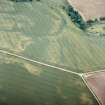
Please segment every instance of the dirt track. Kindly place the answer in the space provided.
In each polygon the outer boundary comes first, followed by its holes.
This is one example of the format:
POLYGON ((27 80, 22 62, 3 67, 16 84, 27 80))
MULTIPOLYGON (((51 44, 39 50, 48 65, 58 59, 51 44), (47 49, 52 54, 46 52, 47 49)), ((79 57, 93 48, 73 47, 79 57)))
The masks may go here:
POLYGON ((105 72, 98 72, 96 73, 90 73, 84 76, 85 79, 88 86, 93 92, 96 96, 101 104, 104 105, 105 105, 105 72))

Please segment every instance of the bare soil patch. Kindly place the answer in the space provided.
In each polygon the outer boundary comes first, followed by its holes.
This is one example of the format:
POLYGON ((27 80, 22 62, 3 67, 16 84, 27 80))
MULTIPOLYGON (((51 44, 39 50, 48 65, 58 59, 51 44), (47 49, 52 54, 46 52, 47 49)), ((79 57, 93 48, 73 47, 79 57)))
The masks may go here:
POLYGON ((96 96, 96 97, 100 104, 105 105, 105 72, 103 72, 99 71, 101 72, 89 73, 84 76, 84 77, 87 85, 89 89, 90 89, 94 96, 96 96))
POLYGON ((104 17, 105 15, 105 0, 68 0, 69 3, 74 7, 83 15, 86 20, 86 21, 94 18, 104 17))

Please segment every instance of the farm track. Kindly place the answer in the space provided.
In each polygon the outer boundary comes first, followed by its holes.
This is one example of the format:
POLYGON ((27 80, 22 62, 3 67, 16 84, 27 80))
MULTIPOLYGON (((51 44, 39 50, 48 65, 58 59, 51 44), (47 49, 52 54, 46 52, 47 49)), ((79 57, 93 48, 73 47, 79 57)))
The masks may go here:
POLYGON ((16 54, 8 52, 4 50, 1 50, 0 48, 0 53, 1 53, 13 56, 27 61, 39 64, 40 65, 50 67, 61 71, 73 74, 81 77, 82 75, 82 73, 79 73, 75 72, 62 68, 52 65, 42 62, 34 60, 27 58, 26 58, 22 56, 20 56, 16 54))

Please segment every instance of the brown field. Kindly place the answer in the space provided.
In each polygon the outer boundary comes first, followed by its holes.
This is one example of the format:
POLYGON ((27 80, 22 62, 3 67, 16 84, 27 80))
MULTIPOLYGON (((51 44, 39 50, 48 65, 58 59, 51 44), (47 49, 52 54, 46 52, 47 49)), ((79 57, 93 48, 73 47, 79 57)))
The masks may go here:
POLYGON ((76 8, 82 15, 86 21, 92 19, 96 18, 103 17, 105 16, 105 0, 67 0, 74 8, 75 6, 75 10, 76 8))
POLYGON ((99 99, 98 100, 101 105, 105 105, 105 72, 103 72, 99 71, 101 72, 89 73, 84 76, 84 77, 86 81, 88 87, 90 88, 91 92, 93 92, 94 96, 97 96, 95 97, 99 99))

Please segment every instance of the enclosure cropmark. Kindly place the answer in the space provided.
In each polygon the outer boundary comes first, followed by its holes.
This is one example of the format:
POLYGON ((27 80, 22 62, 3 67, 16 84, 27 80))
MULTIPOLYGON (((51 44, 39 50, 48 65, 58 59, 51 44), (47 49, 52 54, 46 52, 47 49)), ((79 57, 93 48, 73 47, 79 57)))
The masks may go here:
POLYGON ((105 84, 103 83, 105 80, 105 70, 96 71, 92 72, 83 73, 79 73, 72 71, 70 71, 70 70, 59 67, 52 65, 42 62, 34 60, 21 56, 14 53, 13 53, 0 49, 0 53, 1 53, 13 56, 18 58, 23 59, 30 62, 37 63, 37 64, 53 68, 61 71, 76 75, 80 77, 81 79, 82 77, 82 79, 93 95, 96 99, 100 105, 105 105, 105 84))

